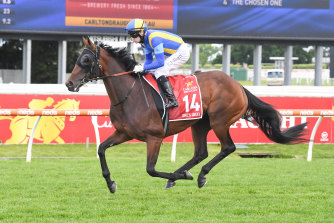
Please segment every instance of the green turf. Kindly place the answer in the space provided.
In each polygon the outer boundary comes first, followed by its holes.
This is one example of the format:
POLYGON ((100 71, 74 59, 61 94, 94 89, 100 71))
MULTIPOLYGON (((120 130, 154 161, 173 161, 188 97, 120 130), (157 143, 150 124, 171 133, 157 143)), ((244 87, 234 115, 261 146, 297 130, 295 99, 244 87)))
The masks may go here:
MULTIPOLYGON (((280 145, 251 145, 250 148, 242 151, 266 151, 279 152, 281 158, 245 159, 232 155, 217 165, 207 176, 208 183, 201 189, 197 188, 196 179, 201 167, 219 151, 219 145, 209 145, 209 158, 190 171, 196 178, 192 181, 178 181, 175 188, 164 190, 166 180, 149 176, 146 172, 146 149, 144 144, 124 144, 107 150, 107 159, 113 180, 117 182, 118 188, 115 194, 110 194, 102 175, 94 144, 87 151, 84 145, 33 145, 33 157, 85 157, 80 159, 33 159, 31 163, 26 163, 24 159, 0 160, 0 222, 334 222, 334 151, 331 145, 315 145, 312 162, 306 162, 307 145, 284 146, 280 145)), ((165 143, 162 148, 156 169, 171 172, 191 158, 193 151, 192 144, 178 144, 176 163, 170 163, 171 144, 165 143)), ((9 146, 0 145, 0 157, 24 157, 27 145, 9 146)))

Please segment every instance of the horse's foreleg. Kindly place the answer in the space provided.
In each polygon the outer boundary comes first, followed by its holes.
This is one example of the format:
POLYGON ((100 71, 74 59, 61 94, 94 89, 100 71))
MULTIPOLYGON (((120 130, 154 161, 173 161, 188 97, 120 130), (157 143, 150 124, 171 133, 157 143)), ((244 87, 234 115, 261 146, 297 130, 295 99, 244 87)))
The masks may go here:
MULTIPOLYGON (((207 144, 207 135, 211 128, 208 120, 205 117, 197 123, 191 127, 192 132, 192 136, 194 144, 194 155, 192 159, 190 160, 184 165, 175 171, 175 173, 181 173, 192 168, 208 157, 207 144)), ((175 186, 175 182, 171 180, 168 180, 165 189, 171 188, 171 187, 175 186)))
POLYGON ((117 188, 117 185, 114 180, 113 182, 110 178, 110 173, 105 157, 105 153, 106 149, 110 147, 115 145, 120 144, 131 139, 133 139, 127 135, 116 130, 114 133, 103 142, 99 145, 98 153, 100 161, 103 176, 105 179, 107 183, 107 185, 111 193, 115 192, 117 188))
POLYGON ((222 146, 220 153, 217 155, 210 161, 205 165, 202 168, 200 173, 198 177, 198 186, 199 188, 203 187, 206 183, 206 180, 205 175, 209 173, 212 168, 222 160, 232 153, 236 150, 236 147, 231 138, 231 137, 228 130, 227 133, 227 140, 222 140, 222 138, 219 138, 222 146), (226 143, 223 142, 226 141, 226 143))
POLYGON ((174 181, 178 179, 194 179, 188 171, 186 171, 182 173, 173 173, 159 172, 155 170, 155 168, 159 154, 160 148, 162 142, 162 138, 150 138, 147 142, 147 165, 146 170, 149 175, 153 177, 159 177, 167 179, 174 181))

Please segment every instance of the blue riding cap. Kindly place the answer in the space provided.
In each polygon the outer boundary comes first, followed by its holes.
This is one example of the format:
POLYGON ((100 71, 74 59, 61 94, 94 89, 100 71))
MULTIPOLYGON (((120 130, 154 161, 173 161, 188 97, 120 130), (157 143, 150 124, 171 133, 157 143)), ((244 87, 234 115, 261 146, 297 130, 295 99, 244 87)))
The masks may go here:
POLYGON ((143 21, 145 20, 140 19, 136 18, 138 19, 134 19, 130 21, 127 25, 125 29, 127 31, 138 31, 142 30, 146 31, 148 28, 145 22, 143 21))

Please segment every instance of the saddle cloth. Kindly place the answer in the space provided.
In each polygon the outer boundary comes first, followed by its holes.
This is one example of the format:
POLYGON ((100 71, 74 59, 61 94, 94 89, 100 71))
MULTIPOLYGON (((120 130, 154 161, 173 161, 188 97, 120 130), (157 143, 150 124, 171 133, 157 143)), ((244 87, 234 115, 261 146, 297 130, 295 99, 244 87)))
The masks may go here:
MULTIPOLYGON (((201 93, 200 88, 198 84, 197 79, 195 75, 177 75, 173 76, 169 76, 167 77, 171 84, 172 85, 174 94, 180 106, 168 110, 169 117, 169 121, 176 121, 196 119, 201 119, 203 113, 201 93)), ((164 118, 165 110, 165 103, 162 96, 165 94, 161 92, 156 81, 152 74, 148 74, 143 77, 160 96, 160 100, 162 103, 161 109, 163 109, 163 113, 162 118, 164 118)))

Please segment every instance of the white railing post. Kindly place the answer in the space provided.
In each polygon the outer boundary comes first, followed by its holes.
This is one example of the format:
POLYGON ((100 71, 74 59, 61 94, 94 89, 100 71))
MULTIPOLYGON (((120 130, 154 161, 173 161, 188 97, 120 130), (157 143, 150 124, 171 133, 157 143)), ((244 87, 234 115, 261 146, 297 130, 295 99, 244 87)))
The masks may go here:
POLYGON ((26 158, 26 162, 31 162, 32 154, 32 147, 35 131, 38 124, 41 118, 41 116, 38 116, 35 122, 31 133, 30 136, 28 144, 28 146, 26 158))
POLYGON ((308 151, 307 160, 309 163, 312 159, 312 150, 314 142, 315 135, 319 125, 320 125, 321 119, 322 121, 323 116, 320 116, 317 121, 312 131, 310 139, 308 151))
POLYGON ((171 155, 171 162, 175 162, 176 158, 176 146, 177 142, 178 134, 175 134, 173 137, 173 141, 171 155))
POLYGON ((95 154, 97 154, 97 158, 99 158, 98 154, 98 150, 100 143, 100 138, 98 125, 97 120, 97 116, 92 116, 91 120, 94 127, 94 131, 95 133, 97 150, 96 149, 97 153, 95 154))

